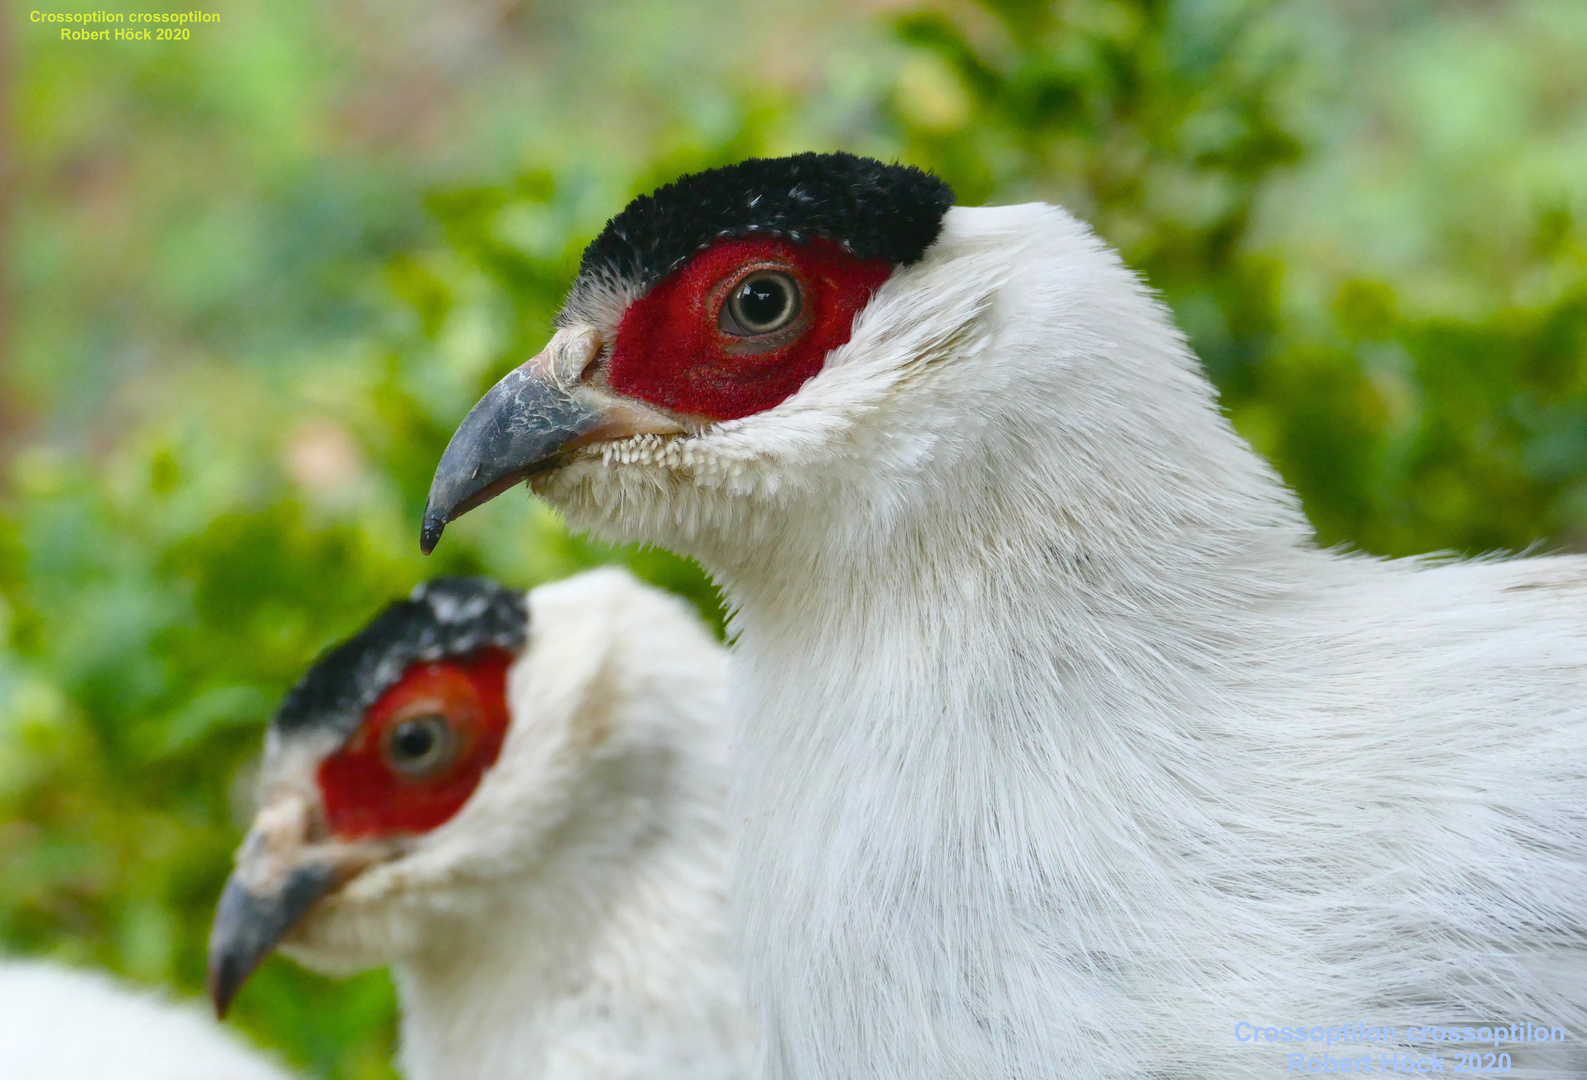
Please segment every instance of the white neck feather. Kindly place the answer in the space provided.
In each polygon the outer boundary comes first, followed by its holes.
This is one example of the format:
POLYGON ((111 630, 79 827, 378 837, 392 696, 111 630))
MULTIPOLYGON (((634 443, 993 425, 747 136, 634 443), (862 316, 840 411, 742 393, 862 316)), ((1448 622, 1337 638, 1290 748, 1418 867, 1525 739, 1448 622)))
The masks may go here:
POLYGON ((550 864, 532 878, 506 879, 430 932, 426 950, 395 966, 403 1007, 402 1054, 405 1073, 413 1080, 482 1080, 489 1077, 624 1078, 741 1078, 750 1049, 737 1006, 737 972, 730 967, 721 917, 724 845, 720 835, 687 826, 675 833, 641 838, 593 834, 560 847, 550 864))

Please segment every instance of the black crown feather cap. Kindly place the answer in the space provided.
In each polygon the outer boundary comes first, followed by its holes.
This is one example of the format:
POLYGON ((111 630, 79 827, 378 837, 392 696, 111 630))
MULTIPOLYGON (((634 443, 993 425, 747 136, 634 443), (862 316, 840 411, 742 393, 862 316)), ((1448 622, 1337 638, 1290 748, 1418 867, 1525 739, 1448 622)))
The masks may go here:
POLYGON ((324 652, 286 696, 273 722, 273 730, 285 736, 308 730, 333 731, 345 740, 359 728, 365 711, 415 663, 467 656, 489 646, 519 652, 527 639, 528 615, 525 594, 484 577, 447 577, 420 584, 407 599, 394 602, 355 635, 324 652))
POLYGON ((955 199, 946 182, 914 166, 884 163, 846 153, 808 153, 778 158, 753 158, 736 164, 686 175, 634 201, 614 217, 584 252, 579 275, 581 283, 592 279, 621 282, 642 293, 702 249, 719 239, 764 234, 802 243, 817 236, 839 244, 860 259, 884 259, 901 267, 918 261, 938 236, 944 215, 955 199))

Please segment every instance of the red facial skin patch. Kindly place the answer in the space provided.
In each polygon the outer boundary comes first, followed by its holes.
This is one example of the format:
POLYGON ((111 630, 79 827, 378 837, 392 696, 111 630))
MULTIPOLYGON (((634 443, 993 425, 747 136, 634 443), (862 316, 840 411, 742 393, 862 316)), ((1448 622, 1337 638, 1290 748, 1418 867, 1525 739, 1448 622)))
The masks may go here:
POLYGON ((423 833, 449 820, 466 802, 499 754, 510 721, 506 701, 506 675, 514 657, 504 649, 490 648, 461 659, 415 664, 366 711, 363 724, 346 744, 320 764, 317 777, 331 834, 347 839, 423 833), (429 715, 445 716, 455 737, 454 753, 433 775, 411 777, 393 768, 388 759, 390 733, 402 722, 429 715))
POLYGON ((854 319, 894 269, 887 260, 861 260, 831 241, 816 239, 802 245, 769 236, 719 241, 658 283, 624 313, 606 372, 607 385, 618 393, 689 416, 713 420, 734 419, 759 413, 784 401, 821 370, 828 353, 849 340, 854 319), (789 274, 799 283, 801 314, 786 328, 763 335, 739 336, 721 329, 721 311, 736 287, 751 274, 771 270, 789 274))

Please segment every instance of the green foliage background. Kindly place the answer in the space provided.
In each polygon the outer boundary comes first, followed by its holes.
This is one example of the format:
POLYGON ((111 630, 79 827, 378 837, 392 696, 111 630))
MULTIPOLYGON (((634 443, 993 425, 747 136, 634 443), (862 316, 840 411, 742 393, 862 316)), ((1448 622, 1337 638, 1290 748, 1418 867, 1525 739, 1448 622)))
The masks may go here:
MULTIPOLYGON (((0 414, 0 947, 108 969, 185 996, 200 991, 208 916, 248 812, 250 772, 271 708, 315 653, 426 575, 484 571, 525 586, 615 558, 721 615, 699 570, 662 553, 609 549, 569 535, 546 509, 504 498, 455 525, 434 560, 417 556, 417 521, 432 467, 454 424, 483 389, 540 345, 583 245, 627 198, 681 172, 757 154, 840 147, 929 166, 952 181, 964 203, 1058 200, 1092 222, 1173 306, 1239 427, 1301 493, 1322 541, 1384 554, 1587 546, 1587 6, 1576 0, 1312 0, 988 0, 778 4, 637 0, 606 3, 281 0, 246 6, 219 2, 222 22, 177 45, 60 43, 18 3, 6 8, 12 178, 3 239, 7 288, 0 414)), ((390 1077, 394 996, 382 972, 333 983, 275 959, 240 998, 235 1022, 310 1076, 390 1077)))

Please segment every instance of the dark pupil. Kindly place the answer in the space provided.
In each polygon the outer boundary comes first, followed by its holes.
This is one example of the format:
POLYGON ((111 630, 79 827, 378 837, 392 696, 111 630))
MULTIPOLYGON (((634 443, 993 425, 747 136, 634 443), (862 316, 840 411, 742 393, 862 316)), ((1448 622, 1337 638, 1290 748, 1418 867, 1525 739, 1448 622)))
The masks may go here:
POLYGON ((775 278, 765 277, 750 280, 742 286, 739 295, 739 309, 747 324, 746 329, 774 324, 780 320, 787 308, 789 300, 785 286, 775 278))
POLYGON ((436 740, 432 725, 422 721, 408 721, 399 725, 392 736, 392 747, 397 757, 409 760, 416 760, 424 757, 434 748, 436 740))

